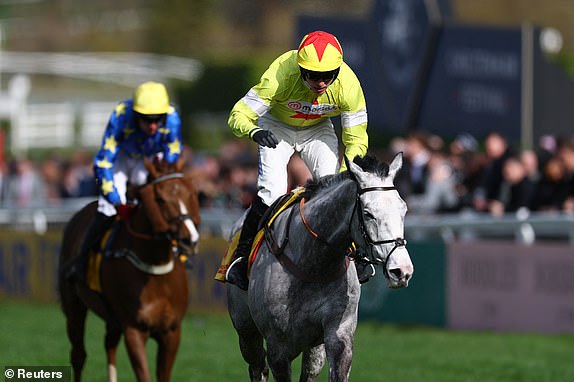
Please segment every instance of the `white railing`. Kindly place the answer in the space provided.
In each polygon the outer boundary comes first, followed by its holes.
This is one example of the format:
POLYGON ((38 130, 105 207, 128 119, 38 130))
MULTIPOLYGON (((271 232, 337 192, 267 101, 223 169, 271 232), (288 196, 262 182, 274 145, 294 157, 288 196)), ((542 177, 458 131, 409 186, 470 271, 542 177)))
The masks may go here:
MULTIPOLYGON (((508 214, 499 218, 495 218, 487 214, 480 214, 472 212, 440 215, 418 215, 408 214, 405 221, 405 236, 407 240, 441 239, 447 241, 455 239, 462 240, 478 240, 482 238, 498 238, 515 241, 527 245, 532 244, 538 240, 566 241, 574 246, 574 215, 562 214, 531 213, 527 216, 517 216, 513 214, 508 214)), ((20 208, 12 208, 8 207, 0 208, 0 226, 8 226, 26 230, 33 230, 40 234, 44 233, 48 227, 60 227, 66 224, 74 213, 93 199, 89 198, 66 199, 58 206, 20 208)), ((234 222, 241 216, 243 210, 214 208, 201 210, 202 222, 201 231, 227 238, 234 222)))
POLYGON ((36 104, 24 105, 19 113, 19 122, 16 128, 13 129, 11 139, 11 150, 15 152, 25 151, 31 148, 50 148, 71 147, 74 143, 74 123, 75 117, 74 106, 70 103, 47 103, 45 104, 36 104))
POLYGON ((159 55, 148 53, 124 52, 27 52, 3 51, 0 68, 3 73, 32 74, 45 74, 76 78, 84 80, 89 79, 100 82, 105 82, 124 85, 128 87, 133 87, 146 80, 153 79, 164 81, 175 79, 186 81, 192 81, 198 78, 204 68, 197 59, 183 57, 159 55))
POLYGON ((79 137, 77 138, 77 142, 84 147, 98 147, 101 143, 104 131, 109 118, 117 103, 109 102, 90 102, 83 105, 80 114, 80 120, 79 137))
POLYGON ((10 148, 13 153, 24 152, 32 148, 63 148, 77 145, 94 148, 99 146, 109 117, 116 106, 116 102, 88 102, 78 105, 66 101, 66 103, 50 103, 22 105, 17 116, 17 128, 11 129, 10 148))

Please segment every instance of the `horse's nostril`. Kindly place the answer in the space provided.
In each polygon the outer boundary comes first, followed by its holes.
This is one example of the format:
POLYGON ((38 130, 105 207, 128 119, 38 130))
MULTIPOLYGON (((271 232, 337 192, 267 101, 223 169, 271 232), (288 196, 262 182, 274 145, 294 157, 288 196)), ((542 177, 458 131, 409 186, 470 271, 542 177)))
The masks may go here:
POLYGON ((400 279, 402 275, 402 273, 401 269, 397 268, 389 270, 389 273, 396 277, 398 279, 400 279))

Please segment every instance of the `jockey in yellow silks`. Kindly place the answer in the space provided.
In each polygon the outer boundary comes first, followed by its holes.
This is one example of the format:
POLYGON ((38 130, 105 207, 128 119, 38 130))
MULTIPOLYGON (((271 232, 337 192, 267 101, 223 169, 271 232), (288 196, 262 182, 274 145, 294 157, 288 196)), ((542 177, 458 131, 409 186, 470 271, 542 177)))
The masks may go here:
POLYGON ((268 207, 279 197, 287 192, 287 165, 293 153, 297 151, 315 178, 336 173, 339 167, 338 140, 330 117, 340 116, 342 128, 341 138, 348 158, 366 155, 368 146, 366 101, 359 81, 353 70, 343 61, 343 49, 334 35, 322 31, 316 31, 306 35, 301 42, 298 49, 286 52, 277 58, 262 76, 258 84, 251 88, 244 97, 237 102, 231 111, 228 123, 235 135, 239 137, 249 137, 258 144, 259 165, 257 186, 258 194, 246 217, 234 261, 227 272, 226 280, 243 289, 247 288, 246 272, 248 255, 260 218, 268 207))

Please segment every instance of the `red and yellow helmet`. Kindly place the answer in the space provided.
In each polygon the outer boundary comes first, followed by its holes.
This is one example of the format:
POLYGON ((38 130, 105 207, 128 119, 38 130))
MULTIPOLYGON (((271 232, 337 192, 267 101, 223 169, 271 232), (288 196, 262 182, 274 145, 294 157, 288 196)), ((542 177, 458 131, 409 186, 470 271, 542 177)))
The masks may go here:
POLYGON ((341 45, 335 36, 329 33, 322 31, 315 31, 306 35, 302 40, 299 46, 297 59, 300 67, 307 70, 317 72, 326 72, 335 70, 339 68, 343 61, 343 54, 341 45))

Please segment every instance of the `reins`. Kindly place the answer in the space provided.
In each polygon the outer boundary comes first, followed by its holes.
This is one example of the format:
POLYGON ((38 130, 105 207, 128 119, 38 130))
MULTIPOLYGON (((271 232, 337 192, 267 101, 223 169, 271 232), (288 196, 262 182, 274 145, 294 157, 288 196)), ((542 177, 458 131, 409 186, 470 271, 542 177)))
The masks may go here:
MULTIPOLYGON (((144 240, 154 240, 163 239, 164 236, 159 234, 150 234, 138 232, 132 227, 131 223, 131 219, 126 220, 126 227, 129 233, 135 237, 144 240)), ((173 179, 183 178, 184 174, 180 172, 168 174, 159 177, 146 184, 141 186, 140 189, 148 186, 157 184, 161 182, 173 179)), ((177 219, 181 222, 192 217, 188 214, 183 215, 179 215, 177 219)), ((169 231, 163 234, 165 234, 165 238, 169 240, 174 239, 169 236, 169 231)))
MULTIPOLYGON (((289 240, 289 231, 291 223, 295 210, 295 206, 292 206, 287 219, 285 230, 285 236, 281 245, 278 245, 273 235, 272 229, 269 225, 265 224, 265 239, 271 251, 282 265, 292 274, 299 279, 305 282, 312 282, 327 283, 339 279, 342 275, 346 273, 347 268, 350 261, 346 255, 345 260, 335 272, 327 274, 312 275, 304 271, 283 252, 289 240)), ((304 225, 310 233, 312 233, 313 237, 327 244, 329 244, 320 238, 308 225, 301 211, 304 204, 304 196, 299 203, 300 215, 304 225)))
POLYGON ((167 175, 161 176, 153 180, 149 183, 147 183, 152 185, 155 184, 168 180, 178 178, 183 178, 184 176, 184 174, 180 172, 176 172, 178 173, 165 174, 167 175))
POLYGON ((303 209, 305 202, 305 198, 302 198, 299 204, 299 214, 302 221, 308 232, 317 240, 321 242, 332 249, 336 251, 340 250, 334 246, 326 240, 324 239, 311 228, 307 221, 307 220, 303 214, 303 209))
MULTIPOLYGON (((155 233, 138 232, 133 226, 133 218, 128 218, 125 222, 125 226, 127 231, 131 236, 141 240, 166 240, 170 242, 171 246, 171 251, 175 257, 178 253, 181 247, 185 247, 178 237, 174 237, 171 231, 155 233)), ((173 268, 173 260, 157 269, 158 266, 147 264, 138 258, 135 260, 136 255, 132 253, 131 255, 127 257, 137 268, 145 272, 155 274, 162 274, 171 271, 173 268)), ((160 183, 168 180, 184 178, 184 174, 180 172, 168 174, 159 177, 140 187, 140 189, 160 183)), ((178 221, 178 225, 192 218, 190 214, 182 214, 173 219, 178 221)), ((170 222, 165 222, 168 227, 170 222)))

